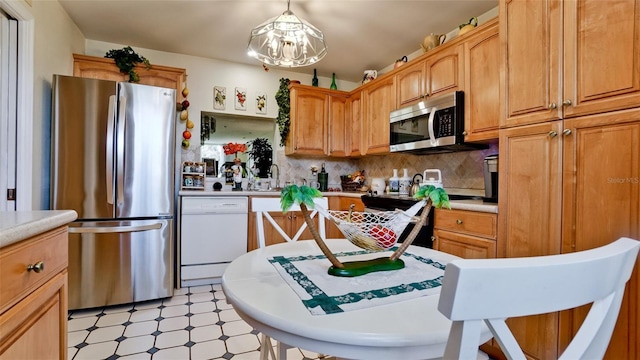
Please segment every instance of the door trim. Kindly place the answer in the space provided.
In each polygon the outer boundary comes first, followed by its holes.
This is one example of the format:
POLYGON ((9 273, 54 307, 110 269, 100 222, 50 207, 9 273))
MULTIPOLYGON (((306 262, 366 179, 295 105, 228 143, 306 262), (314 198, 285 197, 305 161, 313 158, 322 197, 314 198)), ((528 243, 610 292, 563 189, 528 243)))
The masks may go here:
POLYGON ((17 187, 16 210, 32 210, 33 206, 32 202, 33 182, 32 184, 33 140, 33 85, 34 63, 34 18, 26 2, 6 0, 0 0, 0 8, 18 21, 18 62, 17 85, 17 106, 16 111, 18 120, 16 126, 16 181, 17 187))

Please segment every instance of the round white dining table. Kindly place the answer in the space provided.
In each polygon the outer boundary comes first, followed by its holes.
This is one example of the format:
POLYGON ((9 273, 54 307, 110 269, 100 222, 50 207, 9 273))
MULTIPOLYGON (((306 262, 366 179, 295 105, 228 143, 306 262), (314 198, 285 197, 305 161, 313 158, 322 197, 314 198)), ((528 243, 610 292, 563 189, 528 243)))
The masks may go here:
MULTIPOLYGON (((345 359, 388 360, 432 359, 442 357, 449 333, 451 322, 437 310, 439 295, 424 296, 369 308, 330 314, 312 315, 289 285, 267 259, 274 256, 291 256, 315 254, 323 254, 313 239, 295 242, 278 244, 251 251, 234 260, 226 269, 222 278, 222 287, 227 300, 242 319, 257 330, 284 344, 345 359)), ((445 263, 458 258, 452 255, 426 248, 410 246, 407 252, 427 258, 434 257, 445 263)), ((345 239, 332 239, 325 241, 333 253, 362 250, 345 239)), ((490 331, 485 326, 479 345, 491 339, 490 331)), ((327 270, 331 264, 327 259, 327 270)))

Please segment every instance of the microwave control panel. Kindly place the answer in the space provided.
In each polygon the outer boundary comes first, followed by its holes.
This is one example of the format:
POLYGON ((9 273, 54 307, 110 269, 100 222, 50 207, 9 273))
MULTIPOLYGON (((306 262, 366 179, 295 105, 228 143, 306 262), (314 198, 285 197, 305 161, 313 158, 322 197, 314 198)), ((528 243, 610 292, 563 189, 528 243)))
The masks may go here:
POLYGON ((436 114, 437 123, 436 132, 436 138, 450 136, 454 135, 454 108, 448 108, 446 109, 438 110, 436 114))

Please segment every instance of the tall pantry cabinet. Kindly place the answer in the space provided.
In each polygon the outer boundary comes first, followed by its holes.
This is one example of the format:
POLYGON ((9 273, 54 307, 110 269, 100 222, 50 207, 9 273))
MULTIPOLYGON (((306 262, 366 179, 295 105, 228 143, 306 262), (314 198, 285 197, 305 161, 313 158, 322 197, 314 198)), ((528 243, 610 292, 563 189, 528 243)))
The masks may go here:
MULTIPOLYGON (((502 61, 501 86, 499 232, 498 256, 507 257, 546 255, 586 250, 609 243, 622 236, 640 239, 640 0, 547 0, 500 0, 500 36, 502 61)), ((527 356, 533 359, 555 359, 562 353, 584 319, 587 308, 508 320, 509 324, 527 356)), ((606 359, 640 359, 640 259, 628 284, 616 327, 606 355, 606 359)))

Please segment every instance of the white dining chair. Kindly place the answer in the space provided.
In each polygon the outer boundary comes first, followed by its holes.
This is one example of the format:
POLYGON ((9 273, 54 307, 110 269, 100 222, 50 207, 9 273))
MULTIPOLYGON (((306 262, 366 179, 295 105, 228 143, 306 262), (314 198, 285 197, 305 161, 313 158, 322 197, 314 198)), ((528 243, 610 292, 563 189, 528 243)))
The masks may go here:
MULTIPOLYGON (((296 241, 300 238, 307 226, 305 221, 292 238, 278 224, 268 212, 281 212, 282 209, 279 197, 265 198, 257 198, 253 197, 251 200, 251 211, 256 213, 256 224, 259 248, 266 246, 264 226, 264 221, 267 220, 274 228, 286 241, 291 242, 296 241)), ((310 215, 311 218, 318 216, 318 231, 322 239, 326 241, 325 218, 319 214, 317 210, 313 210, 310 215)), ((326 197, 314 199, 314 203, 328 210, 328 201, 326 197)), ((300 211, 299 205, 295 205, 290 208, 289 212, 300 211)))
MULTIPOLYGON (((282 212, 281 202, 279 197, 262 198, 251 197, 251 211, 255 213, 256 217, 256 226, 258 241, 258 247, 262 248, 266 246, 265 231, 265 220, 270 223, 273 227, 286 241, 291 242, 299 240, 307 226, 306 221, 302 224, 293 237, 289 236, 285 231, 272 217, 268 212, 282 212)), ((277 345, 278 353, 277 358, 270 338, 263 333, 261 337, 260 356, 260 360, 268 360, 270 355, 272 360, 286 360, 286 350, 291 347, 280 342, 277 345)), ((313 210, 310 215, 312 219, 318 216, 318 231, 322 239, 326 240, 325 222, 323 217, 317 210, 313 210)), ((326 197, 313 199, 315 203, 328 209, 328 201, 326 197)), ((293 205, 289 211, 300 211, 299 205, 293 205)))
POLYGON ((588 314, 575 336, 559 359, 601 359, 607 349, 618 315, 624 293, 625 285, 632 273, 640 246, 640 241, 627 238, 621 238, 616 241, 598 248, 566 254, 521 258, 487 259, 468 259, 454 260, 446 266, 438 307, 439 311, 453 321, 443 359, 468 359, 476 357, 483 320, 488 326, 501 349, 508 359, 525 359, 525 355, 505 322, 506 318, 547 313, 569 309, 593 303, 588 314))

